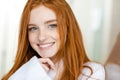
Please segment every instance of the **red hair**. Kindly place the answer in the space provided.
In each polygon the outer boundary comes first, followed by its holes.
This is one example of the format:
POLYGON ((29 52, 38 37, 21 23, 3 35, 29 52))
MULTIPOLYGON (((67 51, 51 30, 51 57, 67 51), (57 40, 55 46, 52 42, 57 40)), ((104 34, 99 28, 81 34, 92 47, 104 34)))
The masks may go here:
POLYGON ((43 5, 54 11, 56 13, 58 29, 61 41, 60 49, 54 57, 56 61, 60 61, 61 57, 63 59, 64 67, 64 69, 60 78, 60 80, 77 80, 79 75, 80 75, 83 67, 83 64, 89 60, 86 54, 83 43, 82 39, 82 35, 77 22, 73 13, 70 7, 66 2, 65 0, 28 0, 28 2, 27 2, 22 15, 20 29, 18 45, 17 55, 16 56, 15 63, 11 70, 10 70, 8 74, 6 74, 2 80, 6 80, 21 66, 31 58, 31 57, 36 55, 36 56, 40 57, 31 47, 28 40, 28 34, 27 25, 29 21, 30 15, 31 10, 35 8, 40 5, 43 5))

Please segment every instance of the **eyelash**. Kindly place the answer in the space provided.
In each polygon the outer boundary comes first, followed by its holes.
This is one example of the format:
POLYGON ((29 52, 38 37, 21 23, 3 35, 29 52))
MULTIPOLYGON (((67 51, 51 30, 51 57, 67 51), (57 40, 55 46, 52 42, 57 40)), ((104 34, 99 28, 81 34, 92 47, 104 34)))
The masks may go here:
POLYGON ((57 24, 52 24, 48 25, 48 28, 56 28, 57 26, 57 24))
POLYGON ((30 31, 34 31, 38 29, 37 27, 31 27, 27 29, 30 31))
MULTIPOLYGON (((52 24, 48 25, 48 28, 53 29, 57 27, 57 24, 52 24)), ((28 31, 34 31, 38 29, 38 28, 33 26, 33 27, 28 28, 28 31)))

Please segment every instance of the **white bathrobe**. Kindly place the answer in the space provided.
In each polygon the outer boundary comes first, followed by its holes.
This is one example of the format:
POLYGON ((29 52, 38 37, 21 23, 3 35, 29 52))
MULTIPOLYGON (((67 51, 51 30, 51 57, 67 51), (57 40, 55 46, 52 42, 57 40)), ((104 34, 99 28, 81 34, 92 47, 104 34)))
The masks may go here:
MULTIPOLYGON (((55 76, 56 73, 54 72, 49 73, 49 74, 45 72, 45 71, 42 66, 38 60, 39 59, 35 56, 33 57, 26 63, 19 68, 8 80, 53 80, 55 76)), ((91 73, 89 69, 85 68, 82 70, 83 75, 82 73, 78 78, 78 80, 105 80, 105 74, 104 67, 100 64, 92 62, 88 62, 84 65, 86 65, 90 66, 93 72, 93 73, 91 76, 90 73, 91 73), (89 76, 90 74, 90 77, 85 76, 87 75, 89 76)))

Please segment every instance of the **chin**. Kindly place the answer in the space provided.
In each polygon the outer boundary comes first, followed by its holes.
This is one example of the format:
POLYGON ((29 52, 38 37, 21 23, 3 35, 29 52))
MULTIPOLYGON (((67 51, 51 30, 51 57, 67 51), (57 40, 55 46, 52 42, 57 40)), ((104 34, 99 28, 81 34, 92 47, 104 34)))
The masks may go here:
POLYGON ((45 58, 50 58, 54 56, 50 55, 52 56, 44 55, 40 57, 45 58))

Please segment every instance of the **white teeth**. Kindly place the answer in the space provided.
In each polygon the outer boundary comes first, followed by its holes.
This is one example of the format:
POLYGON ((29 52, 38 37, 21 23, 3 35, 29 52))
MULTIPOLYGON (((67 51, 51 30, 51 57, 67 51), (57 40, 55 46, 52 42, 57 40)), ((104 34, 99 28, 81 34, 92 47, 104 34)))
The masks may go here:
POLYGON ((54 43, 51 43, 47 44, 41 44, 40 47, 45 48, 50 46, 54 43))

